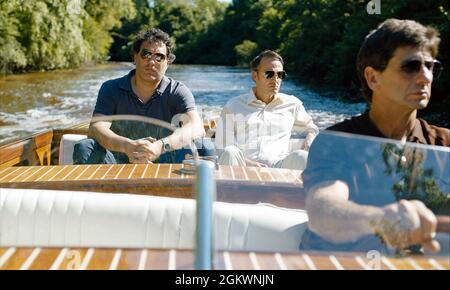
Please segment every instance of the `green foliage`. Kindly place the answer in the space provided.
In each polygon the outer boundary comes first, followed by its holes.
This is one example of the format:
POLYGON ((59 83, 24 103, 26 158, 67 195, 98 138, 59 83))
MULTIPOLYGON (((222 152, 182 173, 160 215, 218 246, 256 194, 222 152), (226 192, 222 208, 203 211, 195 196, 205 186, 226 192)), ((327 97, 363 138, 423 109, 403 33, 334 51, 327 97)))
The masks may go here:
POLYGON ((112 39, 109 32, 112 28, 120 26, 124 15, 130 18, 135 15, 135 8, 132 0, 107 1, 93 0, 45 0, 33 1, 14 0, 0 2, 0 60, 2 72, 5 73, 75 67, 83 63, 91 61, 101 61, 107 59, 112 39))
POLYGON ((256 43, 249 40, 245 40, 240 44, 235 46, 235 50, 237 55, 238 61, 239 64, 243 65, 247 65, 251 60, 258 52, 257 53, 258 46, 256 43))
POLYGON ((120 27, 123 20, 128 20, 133 19, 136 15, 136 10, 133 1, 129 0, 91 0, 86 2, 85 9, 86 13, 83 20, 83 36, 89 47, 90 59, 97 61, 105 60, 108 56, 110 47, 113 41, 110 30, 116 27, 120 27))
POLYGON ((0 68, 3 73, 10 72, 12 67, 21 68, 25 67, 27 63, 27 59, 22 46, 17 39, 20 35, 18 27, 20 21, 15 16, 15 8, 19 1, 14 0, 12 1, 4 1, 0 2, 0 68))
POLYGON ((393 172, 399 181, 392 185, 392 191, 397 200, 405 199, 410 200, 420 200, 429 208, 435 212, 444 207, 447 201, 447 194, 442 192, 433 174, 433 168, 424 168, 424 163, 427 151, 420 148, 410 148, 408 147, 400 148, 393 144, 382 144, 382 155, 385 166, 385 174, 391 176, 393 172))
POLYGON ((218 37, 217 30, 214 26, 223 21, 226 4, 213 0, 173 1, 157 0, 148 2, 143 0, 135 0, 135 4, 137 8, 137 16, 133 19, 124 23, 122 27, 113 31, 114 35, 114 43, 111 49, 111 59, 125 61, 130 60, 130 54, 134 37, 139 30, 150 28, 157 27, 170 34, 176 41, 177 47, 176 51, 177 59, 177 63, 210 63, 215 61, 210 59, 210 48, 207 44, 209 36, 213 30, 216 38, 218 37))

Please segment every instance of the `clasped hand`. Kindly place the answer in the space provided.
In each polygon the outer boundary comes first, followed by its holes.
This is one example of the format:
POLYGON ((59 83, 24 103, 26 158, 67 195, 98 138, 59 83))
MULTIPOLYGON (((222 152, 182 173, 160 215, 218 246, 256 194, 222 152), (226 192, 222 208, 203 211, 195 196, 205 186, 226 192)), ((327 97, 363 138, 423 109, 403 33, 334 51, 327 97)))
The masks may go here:
POLYGON ((130 163, 147 163, 145 164, 151 163, 155 160, 161 155, 162 147, 161 142, 152 137, 144 138, 132 141, 129 149, 126 154, 127 154, 130 163))

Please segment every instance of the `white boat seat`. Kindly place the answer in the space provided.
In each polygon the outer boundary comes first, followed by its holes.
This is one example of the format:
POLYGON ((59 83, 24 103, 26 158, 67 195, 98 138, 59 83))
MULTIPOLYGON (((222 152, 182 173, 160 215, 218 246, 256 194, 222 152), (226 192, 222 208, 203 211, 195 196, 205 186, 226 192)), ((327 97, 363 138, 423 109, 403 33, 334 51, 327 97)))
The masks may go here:
MULTIPOLYGON (((0 247, 94 247, 117 248, 158 248, 191 249, 195 248, 195 200, 185 199, 127 194, 110 194, 85 192, 20 189, 0 189, 0 247)), ((265 204, 247 205, 216 202, 214 208, 215 246, 221 250, 267 251, 288 252, 297 250, 302 235, 307 225, 308 218, 305 211, 281 208, 265 204)))
POLYGON ((85 135, 73 134, 64 134, 61 138, 59 150, 59 165, 68 165, 73 164, 73 153, 75 144, 79 141, 87 138, 87 136, 85 135))
POLYGON ((305 139, 303 138, 291 138, 289 142, 288 152, 292 152, 300 149, 305 139))

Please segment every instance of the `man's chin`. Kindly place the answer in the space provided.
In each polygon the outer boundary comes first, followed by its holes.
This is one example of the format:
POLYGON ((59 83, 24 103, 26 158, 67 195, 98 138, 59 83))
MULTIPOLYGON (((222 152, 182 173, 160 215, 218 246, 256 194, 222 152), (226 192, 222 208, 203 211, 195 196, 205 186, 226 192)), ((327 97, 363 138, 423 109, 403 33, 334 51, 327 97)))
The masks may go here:
POLYGON ((273 95, 276 95, 279 91, 279 89, 273 89, 269 92, 273 95))
POLYGON ((159 76, 151 75, 147 75, 145 78, 146 81, 151 82, 155 82, 160 81, 160 80, 159 76))
POLYGON ((415 104, 414 104, 413 108, 419 110, 425 109, 428 105, 429 101, 428 99, 426 100, 422 100, 415 104))

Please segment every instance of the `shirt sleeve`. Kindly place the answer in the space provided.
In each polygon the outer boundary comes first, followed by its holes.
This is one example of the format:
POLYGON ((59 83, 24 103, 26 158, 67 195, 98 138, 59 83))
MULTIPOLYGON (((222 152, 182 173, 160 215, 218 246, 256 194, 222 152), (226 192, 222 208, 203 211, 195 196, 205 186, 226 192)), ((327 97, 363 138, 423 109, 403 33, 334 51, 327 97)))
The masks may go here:
POLYGON ((301 132, 312 133, 316 136, 319 132, 318 128, 314 123, 312 119, 308 113, 306 111, 302 103, 300 102, 297 106, 295 112, 295 117, 293 129, 294 132, 301 132))
POLYGON ((330 135, 325 132, 318 135, 311 146, 308 156, 307 166, 302 175, 304 186, 307 191, 319 184, 326 182, 332 182, 338 180, 345 182, 349 186, 352 184, 351 179, 350 168, 353 166, 349 163, 351 159, 346 155, 346 147, 345 140, 334 135, 330 135))
POLYGON ((116 106, 113 93, 112 92, 111 83, 109 82, 105 82, 101 87, 99 91, 96 103, 93 114, 111 115, 115 114, 115 110, 116 106))
POLYGON ((179 114, 183 114, 196 109, 194 96, 193 95, 191 91, 185 85, 181 84, 176 88, 176 89, 171 99, 170 107, 175 109, 173 113, 173 115, 179 114))

